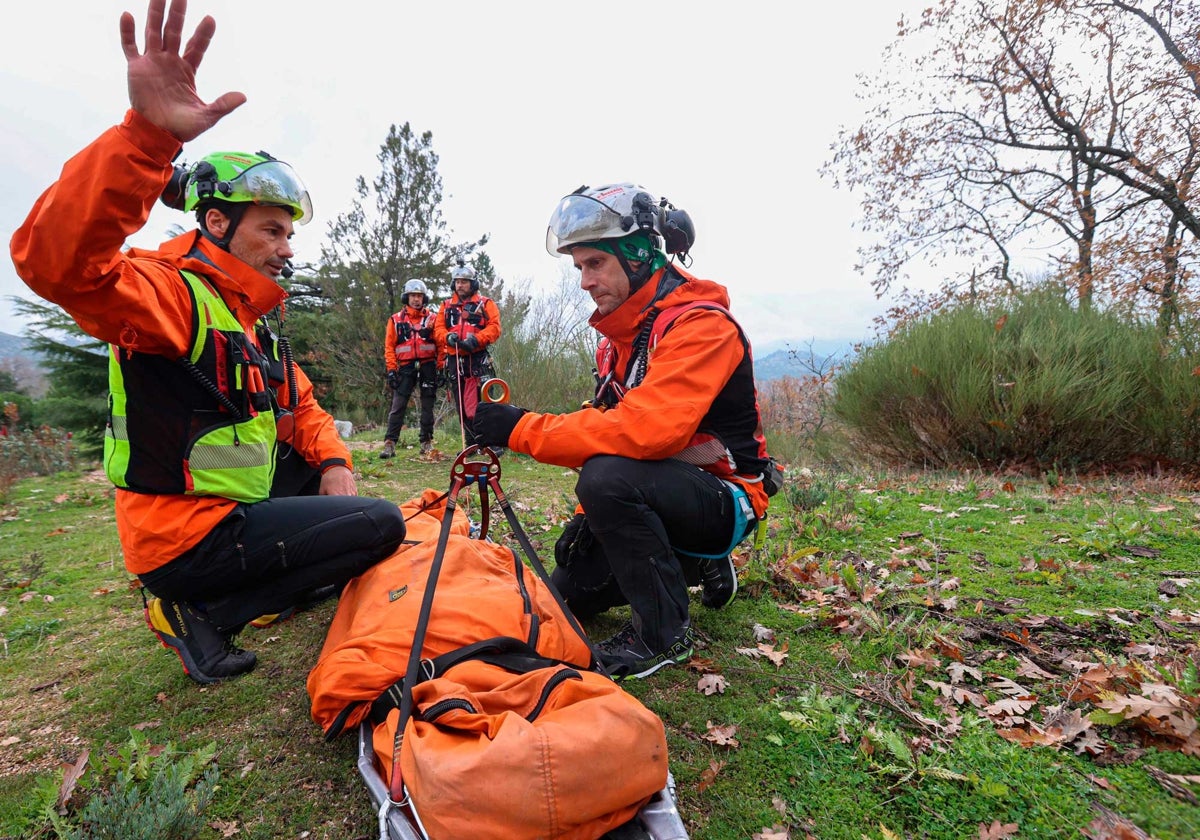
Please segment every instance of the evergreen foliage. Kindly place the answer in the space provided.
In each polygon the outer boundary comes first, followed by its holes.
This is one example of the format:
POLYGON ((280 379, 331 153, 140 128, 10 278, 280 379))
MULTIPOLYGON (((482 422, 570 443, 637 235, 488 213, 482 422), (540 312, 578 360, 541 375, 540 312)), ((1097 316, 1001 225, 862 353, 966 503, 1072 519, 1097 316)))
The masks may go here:
POLYGON ((487 236, 468 242, 450 242, 441 212, 442 184, 430 131, 418 135, 407 123, 391 126, 378 155, 381 170, 370 183, 360 175, 352 208, 333 221, 314 276, 303 279, 304 300, 299 311, 291 310, 288 330, 307 374, 325 387, 319 396, 327 410, 357 420, 384 418, 388 409, 388 393, 384 385, 383 345, 387 318, 400 308, 403 286, 410 279, 423 279, 430 288, 433 303, 450 296, 450 270, 460 255, 474 265, 485 293, 498 300, 503 290, 490 261, 479 249, 487 243, 487 236))
POLYGON ((102 449, 104 432, 108 416, 108 360, 106 344, 88 335, 60 308, 48 302, 11 297, 10 301, 17 313, 25 319, 30 348, 42 356, 50 387, 45 397, 37 402, 35 409, 38 422, 71 430, 80 449, 89 454, 96 454, 102 449))
POLYGON ((216 790, 220 771, 213 762, 217 747, 214 743, 194 752, 183 753, 172 744, 160 748, 152 746, 138 730, 131 730, 131 739, 105 764, 115 778, 111 785, 94 791, 77 816, 64 818, 51 808, 46 815, 62 840, 158 840, 165 838, 187 840, 198 836, 205 825, 203 816, 216 790))

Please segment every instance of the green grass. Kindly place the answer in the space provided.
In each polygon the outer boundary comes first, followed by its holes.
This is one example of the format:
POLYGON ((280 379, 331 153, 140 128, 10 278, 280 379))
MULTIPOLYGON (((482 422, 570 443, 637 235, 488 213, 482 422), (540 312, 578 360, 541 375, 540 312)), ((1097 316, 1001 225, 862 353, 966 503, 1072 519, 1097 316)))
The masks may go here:
MULTIPOLYGON (((693 662, 627 686, 665 721, 682 814, 697 840, 747 838, 774 825, 787 826, 793 838, 975 837, 992 822, 1018 825, 1018 837, 1079 837, 1103 805, 1161 840, 1200 837, 1200 808, 1172 795, 1152 777, 1150 767, 1181 777, 1200 775, 1200 758, 1134 721, 1092 725, 1102 755, 1078 754, 1072 746, 1022 746, 997 734, 1000 725, 971 703, 948 700, 936 686, 952 683, 994 704, 1006 696, 997 687, 1004 678, 1023 685, 1033 697, 1020 725, 1046 727, 1056 704, 1089 715, 1097 709, 1068 665, 1046 677, 1030 676, 1022 663, 1100 662, 1124 680, 1105 689, 1136 693, 1131 662, 1146 662, 1154 679, 1177 687, 1184 714, 1200 714, 1195 674, 1200 599, 1200 488, 1176 480, 1006 478, 981 474, 818 473, 807 480, 794 477, 772 504, 768 545, 758 556, 738 555, 743 590, 727 609, 710 612, 693 599, 693 620, 702 640, 693 662), (756 627, 774 631, 766 649, 787 654, 778 665, 740 652, 758 646, 756 627), (710 726, 735 726, 736 748, 707 738, 710 726), (713 672, 728 682, 724 692, 705 696, 696 684, 713 672), (1166 595, 1164 581, 1197 580, 1166 595)), ((143 625, 140 597, 122 566, 107 483, 90 472, 22 480, 0 510, 0 837, 34 836, 25 803, 85 748, 95 757, 115 752, 138 726, 151 742, 195 750, 216 741, 222 778, 206 821, 232 821, 244 838, 352 838, 377 836, 375 816, 356 770, 353 738, 326 744, 309 717, 305 682, 336 606, 330 602, 266 631, 247 630, 241 641, 259 654, 259 667, 245 678, 205 688, 193 684, 143 625)), ((553 542, 573 510, 574 473, 507 454, 501 483, 543 560, 551 562, 553 542)), ((446 488, 449 462, 422 463, 403 435, 397 459, 379 461, 380 432, 353 441, 361 491, 402 502, 426 487, 446 488)), ((597 638, 618 628, 625 611, 616 610, 586 625, 597 638)), ((492 538, 510 539, 502 514, 492 511, 492 538)), ((437 447, 456 452, 457 442, 439 434, 437 447)), ((469 514, 478 520, 477 491, 470 490, 469 514)), ((223 836, 209 825, 200 837, 223 836)))

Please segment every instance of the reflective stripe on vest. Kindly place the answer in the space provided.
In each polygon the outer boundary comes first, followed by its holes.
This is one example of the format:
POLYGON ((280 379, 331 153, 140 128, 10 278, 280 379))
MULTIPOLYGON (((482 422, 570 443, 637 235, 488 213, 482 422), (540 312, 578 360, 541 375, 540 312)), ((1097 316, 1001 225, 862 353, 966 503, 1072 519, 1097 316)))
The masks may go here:
POLYGON ((181 270, 194 303, 192 345, 187 358, 176 362, 109 346, 109 419, 104 440, 104 463, 107 476, 116 486, 142 493, 213 495, 250 503, 268 498, 274 475, 276 438, 274 414, 269 410, 256 411, 246 391, 258 375, 259 351, 252 335, 245 332, 218 294, 200 276, 181 270), (162 388, 167 378, 173 379, 174 393, 185 393, 194 405, 173 402, 162 388), (221 392, 228 404, 224 407, 213 391, 221 392))

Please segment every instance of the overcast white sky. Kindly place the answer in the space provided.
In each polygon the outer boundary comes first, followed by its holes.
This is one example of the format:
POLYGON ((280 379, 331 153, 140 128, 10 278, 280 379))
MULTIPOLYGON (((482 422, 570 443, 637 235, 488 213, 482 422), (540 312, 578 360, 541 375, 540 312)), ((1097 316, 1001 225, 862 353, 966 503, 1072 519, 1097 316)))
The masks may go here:
MULTIPOLYGON (((390 125, 408 121, 416 132, 431 131, 444 187, 443 213, 455 241, 491 234, 488 251, 501 277, 550 287, 559 277, 559 265, 543 250, 546 221, 559 198, 584 183, 636 181, 690 212, 698 229, 692 271, 730 287, 734 310, 760 353, 813 340, 867 338, 872 316, 884 309, 865 278, 854 274, 856 200, 817 175, 840 126, 856 122, 855 74, 873 70, 901 15, 919 14, 924 0, 869 0, 858 4, 700 3, 436 2, 253 3, 242 0, 191 0, 187 34, 204 13, 216 19, 217 33, 197 77, 199 92, 207 100, 231 89, 245 92, 249 102, 183 150, 188 160, 218 149, 265 149, 295 166, 312 194, 317 218, 294 237, 299 260, 316 259, 329 222, 351 205, 355 177, 377 174, 376 155, 390 125)), ((128 104, 118 30, 120 11, 133 11, 141 34, 145 0, 43 0, 7 4, 0 53, 0 153, 4 162, 0 217, 5 243, 66 158, 121 118, 128 104)), ((6 296, 28 293, 7 258, 0 262, 0 332, 21 333, 6 296)), ((190 218, 159 206, 132 245, 154 246, 173 222, 190 224, 190 218)))

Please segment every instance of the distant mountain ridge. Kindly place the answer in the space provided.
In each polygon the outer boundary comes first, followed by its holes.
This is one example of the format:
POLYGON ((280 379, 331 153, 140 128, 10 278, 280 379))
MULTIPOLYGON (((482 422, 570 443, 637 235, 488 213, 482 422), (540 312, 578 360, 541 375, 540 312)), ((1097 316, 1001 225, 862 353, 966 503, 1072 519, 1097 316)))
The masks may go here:
POLYGON ((0 358, 15 357, 27 357, 35 360, 36 356, 27 346, 26 340, 21 337, 6 333, 0 331, 0 358))
POLYGON ((785 347, 763 355, 756 355, 754 361, 754 372, 756 381, 767 381, 784 377, 801 377, 812 374, 813 370, 827 370, 833 362, 843 360, 853 353, 853 343, 835 341, 816 341, 804 344, 788 342, 785 347))

